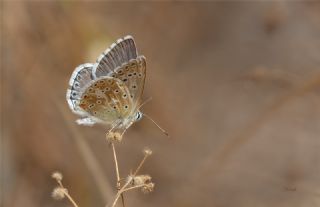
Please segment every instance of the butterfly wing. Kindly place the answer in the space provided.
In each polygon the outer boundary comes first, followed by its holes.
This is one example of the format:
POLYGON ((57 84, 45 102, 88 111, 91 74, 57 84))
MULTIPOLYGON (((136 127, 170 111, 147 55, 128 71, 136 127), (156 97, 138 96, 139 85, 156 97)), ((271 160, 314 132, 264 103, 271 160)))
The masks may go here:
POLYGON ((126 36, 126 37, 119 39, 103 52, 98 58, 93 68, 93 74, 96 78, 104 76, 110 76, 110 73, 114 72, 116 68, 121 66, 125 63, 127 63, 131 60, 137 58, 137 51, 134 40, 131 36, 126 36))
POLYGON ((139 56, 135 44, 134 40, 131 36, 127 36, 122 39, 119 39, 108 48, 105 52, 101 54, 93 68, 93 73, 95 77, 100 77, 107 76, 120 79, 125 83, 130 92, 130 96, 133 100, 133 103, 136 108, 139 104, 143 92, 146 74, 146 60, 144 56, 139 56))
POLYGON ((69 106, 73 112, 80 115, 84 118, 77 121, 79 124, 92 125, 97 122, 102 122, 107 124, 111 124, 118 120, 122 119, 128 121, 132 115, 136 113, 143 91, 146 73, 146 62, 145 57, 139 56, 132 36, 126 36, 112 44, 107 50, 100 55, 95 64, 84 64, 76 68, 71 77, 69 84, 70 86, 67 92, 67 99, 69 106))
POLYGON ((132 98, 134 106, 133 111, 139 104, 140 103, 144 88, 146 73, 146 60, 144 56, 140 56, 135 59, 130 60, 129 62, 120 67, 116 68, 114 72, 110 73, 112 77, 120 79, 127 87, 130 93, 130 97, 132 98))
POLYGON ((92 72, 93 66, 93 64, 89 63, 85 64, 83 64, 78 66, 73 72, 69 82, 69 87, 67 91, 66 98, 69 106, 72 111, 77 114, 83 116, 86 114, 79 106, 80 101, 82 93, 83 93, 86 85, 93 80, 92 72))
POLYGON ((123 82, 116 78, 104 76, 95 80, 90 83, 81 96, 79 107, 88 114, 92 117, 97 119, 105 124, 114 125, 115 122, 119 120, 120 122, 128 119, 132 110, 132 99, 129 90, 123 82))

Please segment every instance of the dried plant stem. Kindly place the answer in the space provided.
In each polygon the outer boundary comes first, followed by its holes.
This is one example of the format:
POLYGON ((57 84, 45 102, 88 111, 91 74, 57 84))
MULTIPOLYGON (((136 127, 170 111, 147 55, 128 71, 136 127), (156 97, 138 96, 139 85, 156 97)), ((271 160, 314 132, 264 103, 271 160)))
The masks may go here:
POLYGON ((122 193, 123 192, 124 192, 135 189, 140 188, 146 186, 146 184, 140 184, 142 185, 138 185, 131 187, 130 187, 123 189, 122 193))
POLYGON ((119 198, 122 194, 123 193, 125 188, 130 184, 132 180, 130 179, 128 179, 128 180, 124 185, 118 192, 116 195, 116 196, 112 204, 112 207, 114 207, 116 204, 119 198))
MULTIPOLYGON (((149 155, 150 154, 145 154, 144 158, 142 160, 139 164, 135 171, 132 175, 130 175, 128 180, 127 181, 118 192, 116 195, 111 207, 115 207, 116 204, 119 198, 122 194, 123 192, 134 189, 138 188, 139 187, 138 186, 136 186, 128 188, 127 187, 132 181, 132 180, 137 174, 146 160, 149 155)), ((142 185, 140 186, 139 186, 140 187, 144 186, 142 185)))
MULTIPOLYGON (((73 205, 74 207, 78 207, 78 205, 77 204, 69 194, 67 191, 68 190, 65 190, 64 193, 65 195, 73 205)), ((65 189, 67 188, 65 188, 60 180, 57 180, 57 181, 61 188, 65 189)))
POLYGON ((149 155, 145 155, 143 159, 142 160, 133 174, 133 176, 137 175, 138 171, 139 171, 146 160, 149 155))
MULTIPOLYGON (((115 147, 113 142, 111 142, 111 145, 112 147, 114 160, 116 172, 117 181, 117 185, 116 186, 119 193, 120 187, 120 176, 118 164, 116 152, 115 147)), ((121 194, 121 198, 123 207, 125 207, 125 201, 124 196, 125 195, 121 194)))
POLYGON ((117 182, 117 188, 119 188, 119 184, 120 178, 119 170, 117 158, 115 147, 113 142, 111 142, 111 145, 112 147, 114 160, 116 172, 117 182))
POLYGON ((78 205, 76 203, 68 193, 65 193, 65 194, 70 201, 74 206, 74 207, 78 207, 78 205))

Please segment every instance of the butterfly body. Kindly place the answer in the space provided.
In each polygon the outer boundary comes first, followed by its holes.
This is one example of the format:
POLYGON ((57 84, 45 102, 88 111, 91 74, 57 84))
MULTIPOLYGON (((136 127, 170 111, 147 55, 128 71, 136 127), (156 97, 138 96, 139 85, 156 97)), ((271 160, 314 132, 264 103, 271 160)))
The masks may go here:
POLYGON ((67 92, 67 100, 72 111, 83 118, 76 122, 80 124, 91 125, 98 123, 109 125, 113 130, 123 132, 128 128, 136 121, 141 119, 142 114, 139 110, 140 103, 143 91, 146 73, 146 60, 144 56, 138 56, 134 41, 131 35, 120 39, 104 52, 100 55, 95 64, 88 63, 78 66, 73 73, 69 82, 69 88, 67 92))

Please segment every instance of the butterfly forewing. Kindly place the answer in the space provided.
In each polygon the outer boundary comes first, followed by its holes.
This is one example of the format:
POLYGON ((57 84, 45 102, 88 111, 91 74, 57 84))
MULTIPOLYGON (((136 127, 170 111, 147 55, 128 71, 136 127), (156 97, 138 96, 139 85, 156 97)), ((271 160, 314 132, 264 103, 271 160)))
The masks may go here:
POLYGON ((82 95, 80 103, 80 107, 90 115, 99 119, 107 124, 111 124, 117 120, 126 119, 130 114, 132 110, 132 100, 130 96, 130 92, 124 83, 118 79, 111 77, 102 77, 92 82, 86 89, 82 95))
POLYGON ((70 79, 69 84, 69 88, 67 91, 66 98, 68 102, 69 107, 71 108, 74 113, 81 115, 84 113, 79 106, 80 101, 82 93, 84 92, 85 86, 93 80, 92 72, 93 66, 94 65, 90 63, 86 63, 79 66, 75 69, 70 79))
POLYGON ((104 76, 110 76, 110 73, 114 72, 114 70, 118 67, 122 66, 123 64, 128 62, 132 59, 136 59, 137 57, 137 50, 133 39, 130 35, 125 37, 117 40, 117 42, 112 44, 108 49, 101 54, 94 66, 93 73, 93 74, 96 78, 104 76))

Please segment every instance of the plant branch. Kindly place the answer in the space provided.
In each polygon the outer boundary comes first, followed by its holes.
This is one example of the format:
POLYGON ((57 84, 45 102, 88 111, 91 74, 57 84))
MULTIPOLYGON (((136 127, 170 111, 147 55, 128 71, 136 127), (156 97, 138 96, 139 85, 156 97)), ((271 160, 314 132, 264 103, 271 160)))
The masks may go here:
POLYGON ((65 188, 60 180, 57 180, 58 183, 62 189, 66 189, 63 191, 65 195, 73 205, 74 207, 78 207, 77 203, 76 203, 67 191, 66 188, 65 188))
MULTIPOLYGON (((116 170, 117 184, 116 186, 118 191, 120 190, 120 176, 118 164, 116 152, 115 147, 113 142, 111 142, 111 144, 113 152, 114 161, 116 170)), ((125 203, 124 196, 125 195, 121 194, 121 198, 123 207, 125 207, 125 203)))
POLYGON ((144 158, 142 160, 139 164, 134 173, 130 176, 129 177, 127 181, 117 193, 115 198, 113 202, 111 207, 115 207, 116 204, 119 198, 122 194, 124 192, 130 189, 134 189, 136 186, 130 188, 126 188, 131 182, 133 179, 137 174, 146 160, 147 158, 150 154, 145 154, 144 158))

